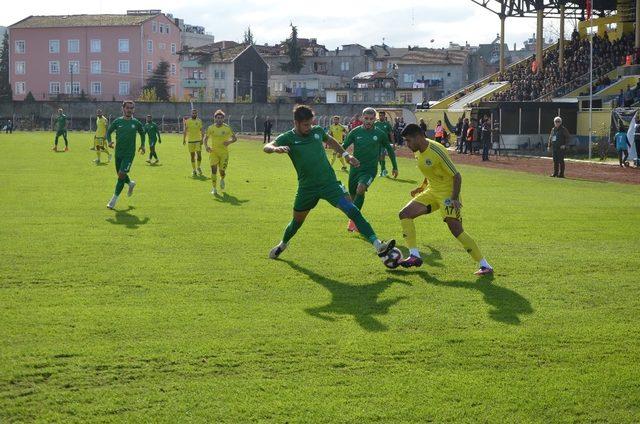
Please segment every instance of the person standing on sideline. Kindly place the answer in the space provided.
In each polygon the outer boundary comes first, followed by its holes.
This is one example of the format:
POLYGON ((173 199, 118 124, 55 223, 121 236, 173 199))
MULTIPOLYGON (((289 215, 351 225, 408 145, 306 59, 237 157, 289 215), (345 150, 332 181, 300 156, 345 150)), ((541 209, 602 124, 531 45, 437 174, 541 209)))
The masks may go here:
POLYGON ((456 150, 458 153, 462 153, 462 149, 463 143, 462 138, 464 121, 462 117, 460 117, 457 123, 455 128, 454 133, 456 136, 456 150))
POLYGON ((459 136, 459 148, 458 152, 462 154, 462 153, 466 154, 468 151, 466 139, 467 139, 467 135, 469 127, 469 122, 468 118, 464 118, 463 120, 461 117, 461 128, 459 136))
POLYGON ((397 118, 397 122, 395 127, 394 128, 394 132, 395 140, 397 145, 400 146, 404 145, 404 140, 401 134, 404 129, 406 125, 402 116, 401 116, 397 118))
POLYGON ((419 124, 420 128, 426 136, 427 129, 427 125, 423 118, 420 118, 419 124))
POLYGON ((272 122, 269 116, 268 115, 264 123, 264 127, 263 136, 264 134, 263 144, 265 144, 271 141, 272 128, 273 126, 272 122))
POLYGON ((476 128, 475 127, 475 121, 476 120, 472 119, 470 120, 466 135, 465 149, 464 154, 470 153, 468 154, 473 155, 473 142, 475 135, 476 128))
POLYGON ((491 146, 491 122, 488 116, 486 114, 481 125, 481 133, 482 155, 482 161, 489 161, 489 150, 491 146))
POLYGON ((564 158, 567 145, 571 136, 568 130, 562 124, 562 118, 557 116, 554 120, 554 126, 551 130, 548 143, 548 149, 552 150, 553 161, 554 165, 554 171, 551 177, 564 178, 565 166, 564 158))
POLYGON ((634 141, 635 146, 636 150, 636 166, 640 168, 640 116, 636 114, 635 122, 634 141))
POLYGON ((9 119, 7 122, 5 130, 6 135, 7 134, 12 134, 13 126, 13 124, 11 120, 9 119))
POLYGON ((619 130, 615 135, 616 149, 618 153, 619 163, 620 167, 629 166, 628 157, 628 148, 632 146, 629 142, 626 131, 624 126, 620 126, 619 130))
POLYGON ((442 125, 441 120, 438 120, 434 132, 435 141, 436 141, 442 144, 444 139, 444 129, 442 125))

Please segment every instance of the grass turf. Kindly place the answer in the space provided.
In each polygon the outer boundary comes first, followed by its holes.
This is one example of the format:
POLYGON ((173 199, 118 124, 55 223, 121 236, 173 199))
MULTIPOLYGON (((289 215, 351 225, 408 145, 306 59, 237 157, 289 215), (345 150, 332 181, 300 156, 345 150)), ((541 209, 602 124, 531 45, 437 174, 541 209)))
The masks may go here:
MULTIPOLYGON (((638 186, 551 179, 534 175, 462 166, 464 225, 497 270, 493 281, 473 277, 475 265, 448 232, 438 213, 417 219, 418 238, 427 261, 419 271, 386 271, 363 239, 346 232, 346 218, 325 203, 314 210, 279 262, 265 258, 288 222, 295 189, 295 174, 287 155, 264 155, 259 142, 242 141, 232 146, 226 197, 210 196, 210 181, 191 178, 187 154, 178 136, 165 135, 158 151, 162 165, 149 166, 137 155, 130 174, 139 184, 132 199, 122 195, 115 212, 105 208, 115 185, 114 165, 94 166, 90 134, 70 133, 70 153, 50 152, 52 133, 0 134, 0 213, 0 421, 35 421, 382 422, 638 422, 640 418, 640 290, 638 286, 638 186)), ((420 175, 411 160, 399 159, 400 180, 377 179, 368 194, 363 211, 381 237, 402 239, 397 214, 420 175)))

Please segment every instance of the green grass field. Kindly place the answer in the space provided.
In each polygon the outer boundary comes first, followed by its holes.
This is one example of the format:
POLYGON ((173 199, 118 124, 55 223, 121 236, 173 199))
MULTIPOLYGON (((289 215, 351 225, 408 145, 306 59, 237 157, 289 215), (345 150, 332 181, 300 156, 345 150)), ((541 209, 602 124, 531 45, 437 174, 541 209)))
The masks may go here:
MULTIPOLYGON (((51 133, 0 134, 0 290, 0 422, 497 422, 640 422, 640 333, 639 186, 552 179, 534 175, 462 166, 465 229, 473 235, 497 272, 493 281, 474 278, 475 265, 449 233, 438 215, 419 218, 416 227, 427 264, 416 271, 385 270, 367 242, 346 231, 347 218, 324 202, 316 209, 278 262, 266 258, 289 219, 297 180, 287 155, 265 155, 259 142, 242 141, 232 146, 226 197, 210 196, 210 181, 191 178, 187 154, 178 136, 166 135, 158 150, 162 166, 150 166, 138 155, 130 174, 138 183, 134 197, 122 196, 115 212, 105 209, 116 181, 113 165, 94 166, 90 134, 70 133, 71 152, 51 153, 51 133)), ((376 179, 363 210, 381 238, 402 238, 397 214, 420 175, 412 160, 400 159, 400 180, 376 179)))

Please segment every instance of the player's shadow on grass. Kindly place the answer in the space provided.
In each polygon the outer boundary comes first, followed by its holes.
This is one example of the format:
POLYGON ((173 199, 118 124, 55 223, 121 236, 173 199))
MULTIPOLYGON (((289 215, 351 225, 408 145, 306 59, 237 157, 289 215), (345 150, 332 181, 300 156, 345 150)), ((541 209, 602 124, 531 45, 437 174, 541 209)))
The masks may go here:
POLYGON ((528 300, 513 290, 493 284, 493 275, 489 275, 477 278, 475 282, 457 280, 449 281, 442 281, 431 275, 425 271, 417 271, 414 275, 419 275, 426 283, 438 286, 476 290, 482 293, 484 301, 494 308, 489 313, 490 318, 496 321, 501 322, 506 324, 517 325, 521 323, 520 316, 526 314, 533 314, 533 308, 528 300))
MULTIPOLYGON (((425 247, 420 250, 421 256, 423 263, 430 267, 443 267, 443 264, 441 263, 442 255, 440 251, 429 245, 425 245, 425 247), (431 250, 428 253, 426 249, 431 250)), ((399 244, 395 244, 403 253, 403 257, 406 258, 409 256, 408 248, 406 246, 399 244)))
POLYGON ((386 177, 390 180, 389 181, 401 183, 406 184, 411 184, 413 185, 417 184, 417 180, 407 179, 398 178, 386 177))
POLYGON ((227 203, 233 206, 243 206, 241 205, 250 201, 248 200, 241 200, 236 197, 225 192, 224 193, 215 195, 214 198, 215 201, 223 203, 227 203))
POLYGON ((389 287, 395 283, 411 286, 411 283, 395 278, 387 278, 374 283, 362 285, 352 285, 330 279, 287 260, 279 260, 286 263, 297 272, 304 274, 316 283, 327 289, 332 295, 331 303, 324 306, 306 308, 305 312, 314 317, 328 321, 335 321, 334 315, 351 315, 363 329, 373 332, 387 331, 388 327, 378 320, 375 316, 386 315, 390 308, 406 297, 402 296, 379 301, 378 297, 389 287))
POLYGON ((114 218, 107 218, 106 221, 112 224, 120 225, 124 225, 130 229, 138 229, 140 226, 148 223, 150 219, 147 217, 141 220, 138 216, 129 213, 130 211, 136 209, 132 206, 130 206, 124 210, 116 210, 114 218))
POLYGON ((210 178, 204 175, 198 175, 196 176, 191 176, 190 178, 194 180, 201 181, 206 181, 210 178))

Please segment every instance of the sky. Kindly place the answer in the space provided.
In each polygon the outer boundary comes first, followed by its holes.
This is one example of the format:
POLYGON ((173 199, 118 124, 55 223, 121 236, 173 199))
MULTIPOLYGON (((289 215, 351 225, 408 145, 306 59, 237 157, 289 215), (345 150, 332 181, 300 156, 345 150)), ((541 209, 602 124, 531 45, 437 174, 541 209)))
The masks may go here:
MULTIPOLYGON (((126 13, 126 9, 159 9, 178 18, 184 19, 185 23, 202 26, 218 40, 228 40, 241 41, 246 28, 250 27, 258 44, 273 44, 286 39, 290 32, 289 23, 296 24, 300 38, 317 38, 318 42, 330 49, 346 44, 357 43, 367 47, 384 42, 391 47, 401 47, 418 45, 424 47, 447 47, 450 43, 478 45, 492 42, 499 31, 499 20, 497 16, 469 0, 396 0, 392 1, 370 0, 366 3, 332 0, 309 2, 307 7, 292 8, 292 4, 305 4, 288 0, 250 0, 219 2, 208 0, 191 0, 184 2, 161 0, 126 1, 122 0, 94 0, 88 1, 68 0, 61 2, 30 0, 26 3, 10 3, 4 7, 0 20, 0 26, 8 26, 30 15, 54 15, 110 13, 126 13)), ((506 20, 506 42, 511 50, 515 42, 520 47, 535 31, 535 19, 525 18, 515 18, 506 20)), ((573 22, 566 22, 567 32, 573 30, 573 22)))

